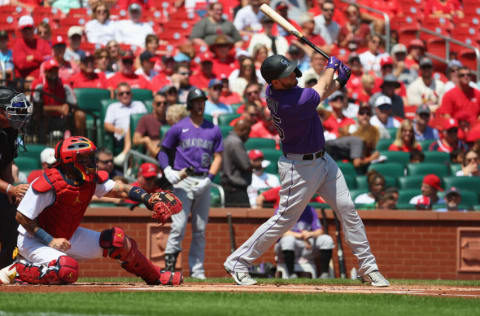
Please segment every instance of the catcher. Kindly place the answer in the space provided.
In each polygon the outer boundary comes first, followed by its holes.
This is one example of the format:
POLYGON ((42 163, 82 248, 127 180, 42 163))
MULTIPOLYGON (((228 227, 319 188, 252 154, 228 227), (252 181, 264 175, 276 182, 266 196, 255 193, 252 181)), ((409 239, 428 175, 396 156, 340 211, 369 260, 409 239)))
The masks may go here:
POLYGON ((77 280, 79 271, 77 260, 104 257, 108 256, 121 261, 122 268, 140 277, 149 285, 179 285, 184 281, 180 272, 162 271, 148 260, 139 250, 136 242, 119 227, 115 227, 99 232, 93 231, 79 226, 93 195, 125 198, 145 204, 153 213, 153 218, 162 224, 172 215, 182 210, 181 202, 170 192, 148 193, 139 187, 118 183, 108 179, 108 174, 104 171, 97 171, 95 156, 96 146, 86 137, 73 136, 57 143, 55 150, 56 164, 33 182, 18 207, 16 218, 20 225, 17 244, 20 256, 14 264, 0 271, 0 283, 6 279, 12 281, 15 277, 24 282, 35 284, 70 284, 77 280))

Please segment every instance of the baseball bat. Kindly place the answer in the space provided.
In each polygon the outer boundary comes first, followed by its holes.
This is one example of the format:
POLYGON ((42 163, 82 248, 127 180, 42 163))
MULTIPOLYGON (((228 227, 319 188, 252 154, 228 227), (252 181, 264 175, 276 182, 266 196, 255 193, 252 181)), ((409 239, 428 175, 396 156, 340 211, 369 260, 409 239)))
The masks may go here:
POLYGON ((340 223, 337 216, 335 212, 333 212, 335 222, 336 230, 335 234, 337 239, 337 253, 339 264, 339 266, 340 278, 345 279, 346 277, 346 268, 344 254, 341 236, 340 229, 340 223))
POLYGON ((227 221, 229 228, 230 241, 231 253, 233 253, 234 252, 236 248, 235 239, 235 234, 232 222, 232 216, 229 212, 227 215, 227 221))
POLYGON ((277 23, 289 33, 296 37, 302 42, 306 44, 327 59, 329 59, 329 55, 322 50, 305 37, 303 34, 284 18, 267 4, 264 3, 260 6, 260 10, 266 15, 270 17, 273 21, 277 23))

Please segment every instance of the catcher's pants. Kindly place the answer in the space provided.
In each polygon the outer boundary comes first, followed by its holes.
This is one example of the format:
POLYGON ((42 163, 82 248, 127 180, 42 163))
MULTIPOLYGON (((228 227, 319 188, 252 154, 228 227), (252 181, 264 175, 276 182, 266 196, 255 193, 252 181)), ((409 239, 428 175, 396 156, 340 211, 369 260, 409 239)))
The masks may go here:
POLYGON ((97 258, 102 258, 103 250, 99 245, 100 232, 97 232, 86 228, 78 227, 70 240, 71 248, 65 252, 63 252, 45 245, 39 241, 36 237, 28 233, 19 235, 17 242, 19 253, 24 259, 32 263, 47 265, 51 260, 57 260, 60 256, 67 255, 77 260, 81 260, 97 258))
POLYGON ((281 184, 279 212, 273 216, 258 228, 250 238, 233 253, 228 257, 224 264, 227 269, 238 272, 247 272, 249 266, 267 250, 287 231, 296 223, 308 203, 316 192, 329 204, 339 217, 342 224, 345 238, 353 253, 359 260, 359 274, 364 275, 378 269, 375 258, 371 252, 363 223, 355 208, 343 175, 333 159, 326 153, 324 157, 312 160, 303 160, 303 155, 290 154, 280 157, 278 164, 281 184))
POLYGON ((206 240, 205 239, 205 231, 208 220, 210 204, 210 186, 201 194, 197 196, 193 196, 192 188, 202 177, 191 176, 184 179, 175 185, 173 191, 183 204, 183 208, 181 212, 172 216, 172 222, 171 231, 169 235, 166 248, 165 253, 170 254, 182 251, 181 243, 184 237, 189 216, 192 215, 191 219, 192 229, 192 239, 190 247, 188 260, 189 264, 190 274, 197 275, 205 274, 204 267, 204 253, 206 240))

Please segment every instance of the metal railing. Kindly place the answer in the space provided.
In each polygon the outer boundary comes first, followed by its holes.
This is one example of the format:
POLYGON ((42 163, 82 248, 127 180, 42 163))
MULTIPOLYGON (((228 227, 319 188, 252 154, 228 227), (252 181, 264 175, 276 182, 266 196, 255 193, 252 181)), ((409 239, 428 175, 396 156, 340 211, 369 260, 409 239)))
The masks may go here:
POLYGON ((386 52, 390 52, 391 47, 391 34, 390 19, 387 13, 361 4, 354 1, 348 0, 342 0, 342 2, 349 4, 354 4, 360 8, 364 9, 368 11, 382 15, 385 21, 385 35, 379 35, 384 39, 385 43, 385 48, 386 52))
POLYGON ((429 57, 438 60, 447 64, 450 60, 450 43, 452 43, 466 48, 471 49, 475 52, 477 64, 476 70, 476 77, 480 79, 480 51, 478 48, 452 38, 453 37, 443 35, 428 29, 420 27, 417 32, 417 38, 420 38, 420 33, 424 33, 435 36, 444 40, 445 40, 445 53, 446 59, 432 54, 427 51, 426 54, 429 57))

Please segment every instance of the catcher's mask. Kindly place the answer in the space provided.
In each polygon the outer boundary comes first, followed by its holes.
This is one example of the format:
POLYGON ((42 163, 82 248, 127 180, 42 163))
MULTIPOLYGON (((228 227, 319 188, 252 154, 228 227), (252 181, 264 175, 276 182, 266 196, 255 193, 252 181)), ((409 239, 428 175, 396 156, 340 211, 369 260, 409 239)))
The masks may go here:
POLYGON ((95 180, 96 170, 96 159, 95 155, 97 149, 94 143, 86 137, 78 136, 73 136, 59 142, 56 146, 55 151, 55 156, 57 163, 53 166, 60 166, 66 170, 71 172, 79 180, 88 182, 92 182, 95 180))
POLYGON ((4 109, 6 113, 7 118, 11 127, 19 130, 25 127, 29 120, 33 112, 33 108, 32 104, 28 101, 23 93, 18 93, 10 88, 4 87, 0 87, 0 108, 4 109))

